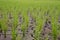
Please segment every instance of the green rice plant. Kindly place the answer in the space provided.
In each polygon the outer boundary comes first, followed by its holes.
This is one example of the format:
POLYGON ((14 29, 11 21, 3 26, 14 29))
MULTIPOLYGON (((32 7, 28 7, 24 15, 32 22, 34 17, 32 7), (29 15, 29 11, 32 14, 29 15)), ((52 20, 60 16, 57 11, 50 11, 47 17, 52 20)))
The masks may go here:
POLYGON ((20 36, 19 36, 15 38, 17 39, 15 40, 22 40, 20 36))
POLYGON ((53 40, 57 40, 57 21, 58 15, 57 17, 58 14, 56 10, 53 14, 50 14, 55 16, 52 16, 52 21, 51 19, 52 25, 52 30, 53 40))
POLYGON ((57 34, 57 30, 56 26, 57 28, 56 23, 57 22, 53 21, 52 26, 52 30, 53 34, 52 32, 53 36, 53 40, 56 40, 57 34))
POLYGON ((14 17, 13 25, 12 30, 12 40, 16 40, 16 34, 17 36, 16 31, 17 30, 15 30, 18 24, 18 20, 17 22, 18 19, 16 15, 15 14, 16 18, 14 17))
POLYGON ((35 30, 35 40, 40 40, 40 34, 42 29, 45 22, 45 19, 44 12, 40 11, 38 16, 37 14, 36 16, 38 17, 36 18, 37 24, 35 30))
POLYGON ((4 37, 6 38, 6 36, 7 26, 6 22, 7 24, 7 17, 5 13, 4 12, 3 17, 1 21, 2 29, 4 33, 4 37))
POLYGON ((12 29, 12 40, 16 40, 16 33, 14 29, 12 29))
POLYGON ((0 14, 0 34, 2 32, 2 28, 1 21, 2 20, 1 17, 1 12, 0 14))

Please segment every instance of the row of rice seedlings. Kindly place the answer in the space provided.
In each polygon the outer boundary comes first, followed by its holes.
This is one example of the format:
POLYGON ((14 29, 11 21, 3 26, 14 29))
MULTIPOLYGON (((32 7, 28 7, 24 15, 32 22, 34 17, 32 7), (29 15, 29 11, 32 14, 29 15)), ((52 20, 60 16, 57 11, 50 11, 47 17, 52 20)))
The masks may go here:
POLYGON ((38 26, 40 26, 40 24, 38 23, 37 23, 39 19, 38 18, 37 16, 40 14, 39 13, 40 9, 38 12, 37 8, 33 8, 33 13, 32 13, 36 21, 36 22, 35 26, 36 24, 34 31, 34 40, 39 40, 39 32, 38 34, 39 31, 38 26), (38 14, 38 15, 37 15, 37 14, 38 14), (39 25, 38 25, 38 24, 39 24, 39 25))
POLYGON ((12 40, 16 40, 16 33, 15 28, 12 28, 12 40))
POLYGON ((29 18, 27 14, 27 10, 25 11, 24 9, 23 13, 24 21, 25 28, 26 30, 28 26, 29 18))
POLYGON ((1 13, 3 14, 3 17, 1 22, 3 33, 1 34, 4 34, 4 38, 6 38, 6 34, 7 28, 7 16, 6 12, 1 13))
MULTIPOLYGON (((42 27, 40 32, 40 40, 48 40, 48 34, 46 34, 47 31, 46 31, 47 29, 45 29, 45 27, 46 25, 45 25, 47 20, 48 21, 50 19, 48 18, 49 17, 49 12, 47 11, 47 9, 44 10, 44 14, 43 14, 44 19, 43 19, 43 24, 42 24, 42 27), (45 31, 45 34, 44 31, 45 31), (45 35, 46 35, 46 38, 45 35), (42 35, 44 35, 42 36, 42 35), (45 37, 45 39, 44 38, 45 37), (45 29, 45 30, 44 29, 45 29), (42 37, 41 36, 42 36, 42 37), (43 37, 44 36, 44 37, 43 37)), ((48 30, 48 31, 50 31, 48 30)))
POLYGON ((23 18, 23 22, 22 27, 23 35, 23 39, 22 37, 23 40, 27 38, 24 37, 26 37, 27 31, 29 20, 27 13, 27 10, 23 10, 23 14, 22 12, 23 18))
POLYGON ((12 33, 12 40, 16 40, 17 34, 16 29, 18 25, 18 12, 14 10, 12 13, 13 19, 14 21, 13 22, 12 33))
POLYGON ((57 26, 57 30, 58 34, 57 35, 57 39, 60 40, 60 13, 58 11, 58 17, 57 26))
POLYGON ((51 23, 51 17, 50 13, 52 9, 51 10, 51 6, 48 5, 47 9, 46 7, 45 10, 45 14, 44 12, 45 16, 45 24, 43 30, 44 30, 42 34, 42 35, 46 35, 44 37, 45 40, 52 40, 52 38, 51 33, 52 35, 51 30, 52 30, 51 23), (44 32, 45 32, 45 33, 44 34, 44 32))
POLYGON ((35 40, 40 40, 40 34, 43 27, 45 21, 44 12, 45 11, 40 10, 42 11, 38 10, 40 11, 36 14, 39 14, 35 16, 38 16, 36 18, 36 22, 37 24, 35 30, 35 40))
MULTIPOLYGON (((1 15, 0 16, 1 16, 0 20, 1 30, 2 33, 0 34, 3 34, 5 39, 6 37, 7 25, 6 26, 7 21, 7 17, 5 11, 4 13, 0 13, 1 15)), ((2 12, 2 11, 1 10, 1 12, 2 12)))
POLYGON ((52 17, 51 16, 52 20, 51 19, 52 25, 51 23, 52 27, 52 32, 53 40, 57 40, 57 21, 58 15, 57 17, 58 12, 57 14, 58 11, 55 9, 54 9, 51 15, 52 17), (53 17, 53 15, 54 15, 54 16, 53 17))
POLYGON ((16 28, 17 30, 16 29, 17 33, 17 39, 15 40, 22 40, 22 35, 23 37, 22 33, 23 35, 21 28, 23 26, 21 26, 23 23, 23 18, 21 12, 19 12, 18 15, 18 24, 16 28), (19 33, 19 31, 20 31, 20 32, 19 33))
POLYGON ((58 16, 57 27, 58 25, 57 30, 58 30, 57 33, 58 31, 57 39, 60 40, 60 10, 59 12, 60 8, 59 9, 60 6, 58 6, 58 16))
POLYGON ((3 15, 2 17, 2 12, 0 10, 0 35, 1 37, 2 29, 2 24, 1 26, 2 19, 3 15))

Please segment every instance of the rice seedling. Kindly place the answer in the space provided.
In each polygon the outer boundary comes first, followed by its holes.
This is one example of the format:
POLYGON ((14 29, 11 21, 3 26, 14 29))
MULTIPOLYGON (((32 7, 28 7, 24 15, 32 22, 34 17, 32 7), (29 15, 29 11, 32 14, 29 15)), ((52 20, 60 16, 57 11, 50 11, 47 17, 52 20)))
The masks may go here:
MULTIPOLYGON (((57 11, 55 12, 54 16, 52 16, 52 34, 53 34, 53 40, 57 40, 57 13, 56 13, 57 11)), ((52 15, 52 14, 51 14, 52 15)))

